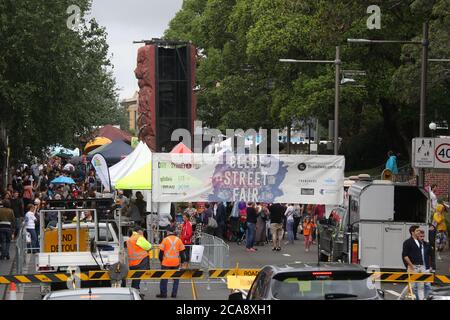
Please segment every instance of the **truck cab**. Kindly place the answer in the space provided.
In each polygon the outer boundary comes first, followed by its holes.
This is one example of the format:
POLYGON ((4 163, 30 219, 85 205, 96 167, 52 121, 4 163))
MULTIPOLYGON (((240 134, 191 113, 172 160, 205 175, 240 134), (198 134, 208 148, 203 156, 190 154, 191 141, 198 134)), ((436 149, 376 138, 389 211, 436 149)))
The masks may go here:
POLYGON ((329 219, 319 222, 321 260, 341 261, 345 262, 358 263, 365 267, 376 266, 382 269, 405 269, 401 256, 403 241, 410 237, 409 226, 418 225, 427 231, 430 211, 428 194, 424 189, 417 186, 383 180, 376 180, 372 181, 359 181, 353 184, 348 190, 349 200, 346 208, 336 209, 337 214, 342 218, 340 222, 334 224, 329 219))

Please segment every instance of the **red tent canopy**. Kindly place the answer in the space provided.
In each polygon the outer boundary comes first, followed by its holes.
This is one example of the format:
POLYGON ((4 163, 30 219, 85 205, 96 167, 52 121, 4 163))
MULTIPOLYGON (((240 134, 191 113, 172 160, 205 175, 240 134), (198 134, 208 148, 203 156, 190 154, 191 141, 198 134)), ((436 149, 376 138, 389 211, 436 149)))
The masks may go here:
POLYGON ((131 144, 131 140, 132 136, 126 132, 119 129, 111 125, 106 125, 98 130, 98 132, 96 132, 96 136, 106 137, 112 141, 119 140, 121 140, 129 144, 131 144))
POLYGON ((170 153, 179 154, 189 154, 193 152, 186 146, 181 142, 175 146, 171 151, 170 153))

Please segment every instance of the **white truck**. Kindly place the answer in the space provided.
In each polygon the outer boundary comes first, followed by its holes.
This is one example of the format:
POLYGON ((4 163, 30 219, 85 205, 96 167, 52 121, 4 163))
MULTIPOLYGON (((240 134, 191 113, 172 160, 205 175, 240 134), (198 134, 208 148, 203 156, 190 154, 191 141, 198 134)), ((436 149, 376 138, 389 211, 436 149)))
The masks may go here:
MULTIPOLYGON (((430 214, 430 208, 428 194, 425 190, 419 187, 385 180, 376 180, 372 181, 357 181, 348 190, 349 200, 347 209, 337 208, 336 213, 341 217, 335 220, 327 219, 319 222, 320 248, 320 260, 325 261, 339 261, 353 263, 358 263, 365 267, 377 266, 381 269, 405 269, 401 256, 403 241, 410 237, 409 228, 413 225, 418 225, 427 231, 430 214)), ((428 237, 428 232, 426 232, 426 240, 428 237)))
MULTIPOLYGON (((96 270, 104 269, 118 262, 123 248, 116 224, 114 220, 99 222, 97 218, 97 211, 94 209, 49 209, 51 210, 40 210, 40 250, 35 256, 36 271, 43 274, 47 273, 66 272, 69 270, 81 271, 96 270), (92 217, 92 221, 86 222, 80 221, 80 216, 89 210, 92 217), (68 215, 70 217, 75 216, 75 218, 65 222, 63 218, 68 215), (49 214, 52 218, 48 219, 49 214)), ((46 294, 49 290, 66 289, 66 283, 52 283, 51 286, 47 285, 41 285, 41 293, 46 294)), ((94 282, 89 281, 82 283, 82 285, 93 286, 101 286, 110 285, 105 281, 100 281, 94 282)))

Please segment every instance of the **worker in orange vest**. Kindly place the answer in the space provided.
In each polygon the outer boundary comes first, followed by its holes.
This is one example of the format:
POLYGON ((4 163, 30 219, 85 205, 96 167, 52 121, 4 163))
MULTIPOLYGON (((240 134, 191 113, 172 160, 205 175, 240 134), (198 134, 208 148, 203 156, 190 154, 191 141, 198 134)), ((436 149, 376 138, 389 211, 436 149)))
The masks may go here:
MULTIPOLYGON (((128 257, 128 264, 130 270, 150 270, 150 265, 149 254, 148 252, 152 247, 150 243, 146 239, 143 235, 143 228, 139 227, 135 227, 131 236, 126 242, 128 257)), ((132 280, 132 287, 140 290, 140 280, 132 280)))
MULTIPOLYGON (((167 237, 163 239, 160 245, 159 259, 161 263, 161 269, 179 269, 181 263, 183 263, 186 261, 185 254, 185 247, 181 239, 176 236, 176 229, 170 226, 167 230, 167 237)), ((160 294, 157 294, 156 297, 161 298, 167 298, 167 291, 168 279, 160 279, 160 294)), ((176 298, 178 289, 179 279, 174 279, 171 297, 176 298)))

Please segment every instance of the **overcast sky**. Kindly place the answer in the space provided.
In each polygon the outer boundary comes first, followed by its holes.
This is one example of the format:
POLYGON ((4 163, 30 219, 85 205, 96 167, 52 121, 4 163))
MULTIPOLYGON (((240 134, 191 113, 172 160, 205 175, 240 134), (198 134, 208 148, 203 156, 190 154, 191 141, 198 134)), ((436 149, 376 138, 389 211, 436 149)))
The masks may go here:
POLYGON ((136 65, 137 49, 143 44, 133 44, 133 40, 141 40, 162 37, 165 29, 167 29, 169 22, 181 8, 183 0, 93 0, 93 3, 91 16, 95 17, 98 23, 106 28, 108 35, 109 52, 112 57, 112 61, 114 65, 114 73, 119 91, 120 100, 131 97, 138 88, 134 72, 136 65))

